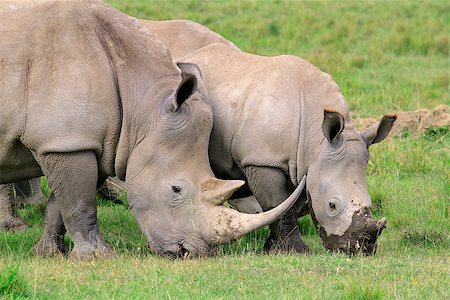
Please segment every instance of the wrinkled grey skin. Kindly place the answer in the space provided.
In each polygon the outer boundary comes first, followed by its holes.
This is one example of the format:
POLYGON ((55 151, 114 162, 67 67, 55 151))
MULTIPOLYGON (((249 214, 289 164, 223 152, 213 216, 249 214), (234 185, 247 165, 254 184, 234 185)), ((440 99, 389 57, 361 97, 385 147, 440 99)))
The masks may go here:
POLYGON ((17 211, 16 207, 20 204, 38 203, 44 196, 40 188, 40 183, 38 178, 33 178, 35 179, 19 181, 12 184, 0 184, 0 229, 5 229, 11 231, 18 231, 26 229, 27 225, 25 221, 21 217, 17 215, 17 211))
POLYGON ((232 241, 249 231, 273 221, 286 211, 296 199, 296 193, 278 209, 263 218, 242 214, 221 205, 244 182, 238 181, 222 181, 214 178, 209 165, 207 150, 212 123, 211 107, 204 101, 206 94, 196 66, 188 64, 180 65, 182 72, 172 62, 169 52, 146 30, 140 28, 136 20, 125 15, 100 1, 59 1, 18 2, 8 1, 0 6, 0 33, 2 74, 0 85, 0 185, 45 175, 53 192, 46 208, 44 235, 35 247, 35 253, 50 254, 67 251, 63 239, 66 228, 74 243, 71 256, 77 258, 112 255, 112 251, 100 235, 96 214, 95 195, 97 187, 110 175, 126 181, 130 206, 152 249, 162 255, 177 256, 181 253, 210 254, 214 244, 232 241))
MULTIPOLYGON (((249 187, 265 211, 273 207, 286 195, 298 184, 298 179, 307 174, 306 194, 310 199, 312 214, 326 248, 351 254, 360 251, 368 254, 374 252, 376 245, 375 240, 385 225, 385 220, 375 221, 371 219, 370 209, 371 203, 365 180, 365 172, 369 156, 368 148, 371 144, 379 142, 388 135, 396 116, 385 116, 382 121, 363 132, 357 131, 351 122, 347 105, 337 85, 328 74, 324 73, 306 61, 294 56, 263 57, 238 51, 220 44, 213 44, 197 51, 179 60, 198 64, 200 68, 213 105, 214 123, 209 152, 211 163, 216 174, 224 178, 246 178, 249 187)), ((266 246, 303 252, 307 249, 299 237, 297 219, 306 198, 302 198, 280 221, 271 225, 271 235, 266 246)))
MULTIPOLYGON (((337 85, 330 76, 302 59, 293 56, 263 57, 245 53, 222 43, 208 46, 179 59, 179 61, 197 63, 204 77, 204 82, 208 89, 214 113, 214 123, 209 153, 214 172, 221 178, 245 179, 264 211, 274 207, 297 186, 299 178, 308 173, 307 187, 294 207, 278 221, 270 226, 271 232, 265 248, 286 251, 307 252, 308 248, 300 238, 296 218, 310 211, 326 248, 333 251, 342 251, 350 255, 360 251, 366 255, 376 251, 376 239, 385 226, 385 220, 376 221, 371 218, 371 202, 365 182, 365 171, 369 156, 368 146, 381 141, 388 135, 396 116, 385 116, 382 121, 363 132, 356 131, 350 119, 348 107, 337 85), (309 206, 304 205, 310 197, 309 206)), ((165 23, 143 24, 163 42, 176 47, 171 29, 161 30, 165 23)))

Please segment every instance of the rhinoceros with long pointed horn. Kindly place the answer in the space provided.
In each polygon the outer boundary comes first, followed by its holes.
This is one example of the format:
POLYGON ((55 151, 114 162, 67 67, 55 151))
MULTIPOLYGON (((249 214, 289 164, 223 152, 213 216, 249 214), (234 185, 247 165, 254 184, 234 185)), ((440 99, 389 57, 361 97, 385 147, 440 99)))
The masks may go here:
POLYGON ((260 216, 243 214, 223 206, 223 202, 245 182, 239 180, 227 181, 214 178, 209 164, 207 151, 212 124, 212 111, 206 100, 208 96, 197 67, 192 64, 174 64, 167 49, 135 20, 100 1, 9 1, 0 7, 0 56, 1 60, 0 101, 0 185, 45 175, 53 192, 47 205, 44 234, 35 248, 36 253, 47 254, 65 250, 63 238, 66 228, 75 244, 70 256, 77 258, 113 254, 100 234, 96 214, 95 196, 97 187, 110 175, 126 181, 130 206, 152 249, 161 255, 209 254, 215 244, 232 241, 249 231, 276 220, 293 204, 301 189, 296 190, 282 206, 260 216))

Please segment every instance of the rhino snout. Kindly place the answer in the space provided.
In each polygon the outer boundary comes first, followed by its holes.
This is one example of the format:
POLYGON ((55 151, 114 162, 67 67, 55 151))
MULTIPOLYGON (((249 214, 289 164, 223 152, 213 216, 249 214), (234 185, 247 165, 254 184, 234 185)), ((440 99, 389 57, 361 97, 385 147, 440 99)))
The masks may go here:
POLYGON ((386 219, 375 220, 371 216, 370 210, 362 210, 354 213, 350 227, 346 231, 343 235, 327 235, 323 228, 319 228, 319 233, 323 241, 325 248, 333 252, 340 252, 352 256, 360 253, 364 255, 372 255, 376 253, 377 247, 377 240, 383 230, 386 226, 386 219))

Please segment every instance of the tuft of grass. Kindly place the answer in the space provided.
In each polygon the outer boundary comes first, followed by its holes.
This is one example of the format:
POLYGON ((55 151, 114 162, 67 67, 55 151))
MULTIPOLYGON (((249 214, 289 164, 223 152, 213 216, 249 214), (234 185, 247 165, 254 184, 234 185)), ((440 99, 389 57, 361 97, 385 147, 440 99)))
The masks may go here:
POLYGON ((374 300, 383 299, 383 292, 381 289, 370 286, 364 285, 357 282, 351 282, 348 287, 344 287, 344 293, 343 298, 345 299, 358 300, 374 300))
POLYGON ((450 143, 450 126, 444 126, 442 127, 432 127, 428 129, 424 136, 424 137, 427 141, 444 144, 445 143, 448 147, 450 143))
POLYGON ((14 299, 22 298, 27 297, 30 293, 30 288, 27 282, 20 272, 20 265, 13 266, 7 266, 2 269, 0 273, 0 297, 10 297, 14 299))

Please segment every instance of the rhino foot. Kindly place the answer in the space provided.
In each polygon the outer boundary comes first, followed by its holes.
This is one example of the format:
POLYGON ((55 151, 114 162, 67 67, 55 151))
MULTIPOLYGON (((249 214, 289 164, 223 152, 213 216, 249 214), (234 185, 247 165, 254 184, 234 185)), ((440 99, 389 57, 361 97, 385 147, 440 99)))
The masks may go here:
POLYGON ((63 256, 68 252, 68 248, 64 241, 64 236, 56 235, 58 236, 50 237, 44 235, 36 244, 33 248, 33 254, 40 256, 47 256, 51 257, 56 256, 63 256))
POLYGON ((4 220, 0 220, 0 229, 4 229, 12 232, 21 231, 25 230, 28 226, 28 225, 21 217, 17 216, 15 217, 11 217, 4 220))
POLYGON ((264 246, 264 250, 270 252, 290 253, 305 254, 309 253, 309 247, 305 244, 301 238, 296 218, 292 216, 288 216, 284 215, 282 219, 270 225, 270 235, 264 246))

